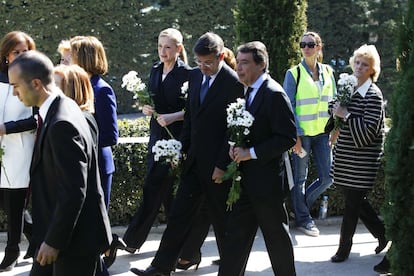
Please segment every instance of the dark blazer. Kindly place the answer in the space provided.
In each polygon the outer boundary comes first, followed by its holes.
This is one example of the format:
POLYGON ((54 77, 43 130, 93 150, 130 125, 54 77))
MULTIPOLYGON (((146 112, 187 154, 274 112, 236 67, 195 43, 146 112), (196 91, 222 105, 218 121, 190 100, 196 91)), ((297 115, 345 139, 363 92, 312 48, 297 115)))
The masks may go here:
POLYGON ((258 90, 256 95, 248 110, 254 117, 254 122, 250 129, 250 133, 247 138, 247 147, 253 147, 258 158, 241 162, 241 171, 243 172, 242 183, 245 187, 248 194, 274 197, 275 194, 282 197, 282 181, 280 173, 283 167, 282 153, 286 151, 295 144, 296 134, 296 129, 294 117, 289 99, 281 86, 269 76, 258 90))
POLYGON ((242 97, 244 92, 243 85, 239 82, 235 71, 225 64, 224 64, 210 87, 202 104, 200 106, 200 89, 203 79, 203 73, 198 69, 194 69, 190 74, 189 90, 182 134, 181 139, 183 146, 183 150, 187 155, 184 170, 188 169, 196 162, 198 167, 203 169, 202 175, 206 177, 210 180, 215 166, 223 170, 225 170, 230 161, 228 153, 229 146, 227 136, 227 119, 226 109, 229 103, 235 102, 237 98, 242 97))
MULTIPOLYGON (((183 84, 189 80, 189 75, 191 68, 179 59, 178 59, 173 69, 169 72, 163 82, 162 80, 163 66, 163 62, 158 62, 154 64, 151 70, 148 86, 148 91, 154 102, 156 112, 160 114, 173 113, 183 110, 185 107, 186 94, 182 92, 181 87, 182 89, 183 84)), ((154 162, 153 154, 151 150, 156 141, 158 140, 171 138, 165 129, 159 125, 155 118, 151 116, 150 125, 150 139, 148 145, 148 156, 147 169, 149 170, 152 166, 154 162)), ((175 139, 179 139, 184 121, 177 121, 167 126, 169 130, 175 139)))
POLYGON ((111 86, 98 75, 93 75, 90 80, 94 91, 95 111, 95 118, 98 124, 99 132, 99 167, 101 172, 105 174, 110 174, 114 172, 115 168, 113 159, 111 146, 117 144, 118 138, 118 130, 116 109, 117 107, 115 94, 111 86))
POLYGON ((240 162, 241 180, 242 188, 240 198, 235 204, 228 218, 222 256, 218 275, 243 275, 250 250, 258 227, 260 227, 266 239, 266 245, 274 273, 278 275, 295 275, 293 250, 288 231, 285 226, 288 220, 283 203, 281 168, 282 164, 282 154, 295 144, 296 134, 296 129, 294 117, 289 99, 281 86, 268 76, 258 90, 248 110, 254 117, 254 121, 247 138, 247 147, 253 147, 258 158, 240 162))
POLYGON ((96 255, 107 249, 112 239, 109 222, 103 198, 103 192, 100 184, 97 160, 97 154, 93 136, 91 132, 92 128, 88 123, 76 103, 60 93, 50 106, 36 142, 31 167, 31 177, 33 225, 33 240, 37 248, 44 241, 49 245, 60 250, 59 254, 74 255, 96 255))

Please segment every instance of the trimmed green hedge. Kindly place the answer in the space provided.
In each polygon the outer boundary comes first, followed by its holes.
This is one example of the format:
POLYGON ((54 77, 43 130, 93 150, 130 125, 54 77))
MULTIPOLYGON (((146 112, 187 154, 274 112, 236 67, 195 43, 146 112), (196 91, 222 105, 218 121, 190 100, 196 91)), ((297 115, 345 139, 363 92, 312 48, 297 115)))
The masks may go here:
MULTIPOLYGON (((344 204, 344 198, 339 187, 334 186, 336 185, 331 185, 331 187, 324 192, 323 195, 328 195, 328 216, 338 216, 343 214, 344 204)), ((384 174, 384 163, 380 168, 374 188, 368 195, 369 200, 375 210, 379 212, 382 206, 384 199, 385 195, 384 174)), ((309 170, 308 183, 312 182, 313 180, 317 178, 317 171, 315 166, 311 162, 309 170)), ((314 218, 318 218, 320 202, 322 198, 321 195, 317 202, 312 206, 311 210, 311 214, 314 218)), ((289 210, 291 208, 291 202, 289 201, 287 205, 289 210)), ((312 158, 309 159, 312 160, 312 158)))
MULTIPOLYGON (((142 198, 142 190, 146 169, 146 159, 147 147, 146 143, 136 144, 117 144, 113 149, 116 171, 113 176, 113 181, 111 195, 111 200, 109 213, 112 225, 127 225, 131 217, 137 209, 142 198)), ((149 117, 142 117, 134 120, 119 120, 118 124, 120 132, 120 137, 142 137, 149 136, 149 117)), ((343 198, 338 188, 332 187, 325 193, 329 198, 328 216, 332 216, 341 215, 343 211, 343 198)), ((379 211, 384 199, 384 173, 381 167, 374 190, 368 195, 375 209, 379 211)), ((0 213, 0 228, 4 230, 6 225, 4 213, 0 213)), ((316 179, 316 169, 311 165, 309 179, 316 179)), ((312 209, 312 213, 317 217, 320 202, 316 202, 312 209)), ((164 215, 161 211, 160 216, 162 222, 164 215)), ((288 207, 290 206, 290 202, 288 202, 288 207)))
MULTIPOLYGON (((112 187, 110 215, 112 225, 123 225, 128 223, 130 217, 135 211, 142 197, 142 188, 145 172, 146 144, 119 144, 114 149, 114 153, 116 164, 116 170, 112 187)), ((121 136, 148 136, 148 120, 144 118, 140 118, 132 121, 120 121, 119 125, 121 136)), ((344 206, 344 202, 343 197, 339 189, 335 188, 334 185, 323 194, 327 194, 329 198, 328 216, 342 215, 344 206)), ((381 167, 374 190, 369 193, 370 201, 375 209, 379 211, 384 199, 384 175, 383 168, 381 167)), ((310 173, 308 179, 314 180, 317 176, 315 167, 311 163, 310 173)), ((317 216, 319 208, 319 201, 312 207, 312 214, 317 216)), ((290 206, 290 201, 287 205, 290 206)))
MULTIPOLYGON (((111 221, 113 225, 124 225, 128 223, 130 218, 134 213, 142 197, 142 190, 146 169, 146 165, 147 143, 139 143, 131 144, 119 144, 113 147, 113 151, 116 170, 113 176, 113 181, 111 191, 111 197, 109 213, 111 221)), ((149 122, 148 118, 141 118, 134 120, 122 120, 118 122, 120 137, 142 137, 149 136, 149 122)))

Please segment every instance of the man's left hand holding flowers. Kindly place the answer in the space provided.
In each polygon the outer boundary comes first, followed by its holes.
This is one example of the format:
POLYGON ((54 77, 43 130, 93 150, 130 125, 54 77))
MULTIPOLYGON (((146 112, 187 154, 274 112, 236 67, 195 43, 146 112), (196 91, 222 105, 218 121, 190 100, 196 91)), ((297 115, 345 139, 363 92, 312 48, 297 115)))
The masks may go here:
POLYGON ((231 209, 233 204, 239 199, 241 191, 240 183, 242 176, 238 168, 238 164, 242 161, 248 160, 251 158, 249 149, 246 149, 246 137, 249 133, 249 127, 253 124, 254 118, 245 108, 245 100, 240 98, 235 102, 228 105, 227 112, 227 125, 229 133, 229 141, 230 147, 229 154, 233 161, 227 166, 227 169, 222 178, 224 180, 232 179, 232 185, 226 203, 228 209, 231 209))

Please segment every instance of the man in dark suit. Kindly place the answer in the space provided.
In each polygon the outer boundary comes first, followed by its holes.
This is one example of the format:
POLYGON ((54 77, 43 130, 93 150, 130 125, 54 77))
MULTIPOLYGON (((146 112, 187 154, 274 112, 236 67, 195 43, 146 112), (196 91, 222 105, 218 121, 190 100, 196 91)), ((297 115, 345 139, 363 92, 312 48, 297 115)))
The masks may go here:
POLYGON ((188 96, 184 118, 184 123, 181 141, 183 145, 183 150, 186 155, 181 181, 161 243, 151 266, 144 271, 134 268, 130 270, 138 275, 169 275, 174 268, 181 249, 192 225, 198 215, 204 201, 206 204, 210 219, 215 231, 218 247, 220 252, 224 236, 226 215, 226 201, 230 184, 217 185, 214 183, 221 183, 221 178, 230 160, 228 153, 229 147, 226 134, 227 125, 226 120, 226 111, 227 105, 243 95, 243 86, 238 80, 236 73, 223 62, 224 52, 224 43, 218 35, 208 32, 200 37, 193 48, 199 68, 194 70, 190 73, 188 96))
POLYGON ((232 159, 239 163, 242 175, 241 184, 242 189, 240 198, 234 205, 228 219, 222 257, 219 270, 219 275, 226 276, 233 276, 244 275, 244 273, 249 255, 258 227, 262 232, 275 275, 291 276, 295 274, 293 250, 288 229, 288 220, 283 201, 282 182, 281 172, 283 163, 282 154, 295 144, 296 131, 293 112, 289 100, 282 87, 267 74, 268 66, 268 55, 265 45, 257 41, 244 44, 238 48, 237 59, 237 73, 240 80, 251 92, 246 94, 246 108, 254 116, 254 121, 246 140, 247 148, 237 147, 231 147, 229 152, 232 159))
POLYGON ((10 83, 14 88, 14 94, 27 106, 39 106, 39 122, 43 122, 39 127, 30 171, 32 198, 33 226, 33 237, 32 242, 37 246, 37 250, 30 275, 35 276, 42 275, 83 275, 87 276, 94 275, 100 254, 107 249, 111 241, 111 231, 100 184, 97 163, 97 152, 89 126, 83 114, 75 102, 63 95, 53 82, 53 63, 44 54, 34 51, 29 51, 22 54, 10 65, 9 72, 10 83))

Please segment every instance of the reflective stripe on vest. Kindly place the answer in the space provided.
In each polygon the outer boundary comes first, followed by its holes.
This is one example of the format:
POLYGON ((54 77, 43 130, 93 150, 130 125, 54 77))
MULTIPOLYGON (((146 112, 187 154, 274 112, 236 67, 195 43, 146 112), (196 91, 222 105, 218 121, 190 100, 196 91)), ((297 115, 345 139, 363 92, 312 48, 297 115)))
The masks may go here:
MULTIPOLYGON (((300 78, 296 95, 296 103, 295 112, 300 126, 303 130, 305 136, 314 136, 323 133, 327 122, 329 118, 328 107, 328 103, 333 99, 333 94, 332 71, 328 69, 326 65, 321 65, 324 83, 320 96, 318 87, 303 65, 299 63, 300 78)), ((297 69, 295 67, 290 70, 295 80, 297 79, 297 69)))

